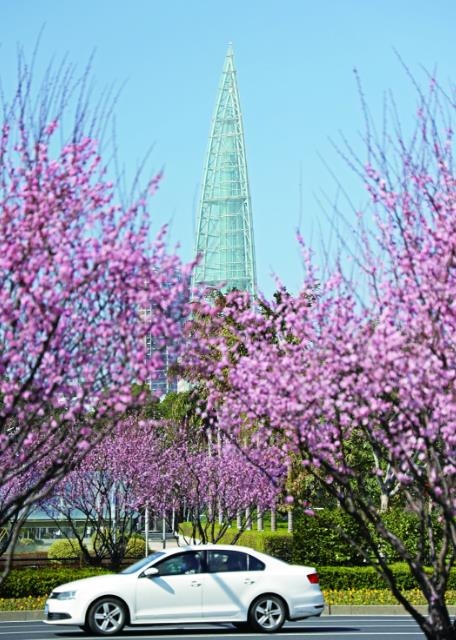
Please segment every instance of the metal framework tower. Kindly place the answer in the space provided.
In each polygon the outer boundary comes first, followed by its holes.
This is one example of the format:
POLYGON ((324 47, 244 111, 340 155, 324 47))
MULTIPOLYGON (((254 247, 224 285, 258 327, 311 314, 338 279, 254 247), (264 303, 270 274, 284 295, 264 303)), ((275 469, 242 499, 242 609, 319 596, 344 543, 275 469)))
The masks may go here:
POLYGON ((226 292, 234 289, 248 292, 253 296, 256 291, 256 271, 251 207, 242 118, 234 64, 232 44, 230 44, 226 55, 221 82, 210 134, 206 165, 204 171, 201 198, 197 221, 196 241, 195 252, 202 257, 199 265, 194 269, 193 282, 194 286, 226 292))

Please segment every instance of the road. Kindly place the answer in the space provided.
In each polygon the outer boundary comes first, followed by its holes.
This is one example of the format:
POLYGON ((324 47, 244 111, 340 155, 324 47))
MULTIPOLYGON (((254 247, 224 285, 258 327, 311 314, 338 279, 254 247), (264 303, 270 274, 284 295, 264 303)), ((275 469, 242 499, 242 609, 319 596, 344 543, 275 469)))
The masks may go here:
MULTIPOLYGON (((331 615, 312 620, 308 620, 287 624, 280 633, 272 637, 287 640, 338 640, 373 640, 384 638, 390 640, 423 640, 424 636, 410 617, 404 616, 343 616, 331 615)), ((251 640, 260 636, 266 638, 267 634, 244 633, 238 632, 228 624, 221 625, 199 625, 191 627, 169 627, 129 628, 117 637, 121 639, 160 640, 209 640, 213 638, 220 640, 227 638, 234 640, 251 640)), ((0 640, 63 640, 67 639, 80 640, 100 638, 96 636, 86 635, 77 627, 49 626, 39 621, 21 622, 1 621, 0 626, 0 640)))

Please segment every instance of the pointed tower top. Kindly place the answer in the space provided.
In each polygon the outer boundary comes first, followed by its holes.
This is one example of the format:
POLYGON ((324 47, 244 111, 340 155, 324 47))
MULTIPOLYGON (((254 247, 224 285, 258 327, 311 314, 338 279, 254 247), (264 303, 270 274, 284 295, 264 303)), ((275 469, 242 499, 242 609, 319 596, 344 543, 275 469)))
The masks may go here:
POLYGON ((231 291, 232 290, 247 291, 254 297, 256 290, 256 273, 251 205, 244 140, 242 117, 234 64, 232 43, 229 43, 223 71, 209 139, 208 153, 204 171, 201 198, 197 221, 196 252, 201 258, 193 273, 193 285, 211 290, 231 291))

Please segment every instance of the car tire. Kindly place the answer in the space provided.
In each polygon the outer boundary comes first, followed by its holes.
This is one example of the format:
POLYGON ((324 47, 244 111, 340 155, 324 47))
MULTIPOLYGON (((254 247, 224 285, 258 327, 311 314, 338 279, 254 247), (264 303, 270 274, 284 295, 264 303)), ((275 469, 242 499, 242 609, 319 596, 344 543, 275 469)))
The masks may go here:
POLYGON ((249 612, 249 626, 255 631, 263 633, 273 633, 279 631, 285 622, 286 616, 286 605, 282 599, 274 595, 267 594, 259 597, 252 603, 249 612))
POLYGON ((87 618, 87 626, 91 632, 97 635, 107 636, 117 634, 124 628, 127 617, 125 604, 120 600, 114 597, 105 597, 93 603, 88 611, 87 618))

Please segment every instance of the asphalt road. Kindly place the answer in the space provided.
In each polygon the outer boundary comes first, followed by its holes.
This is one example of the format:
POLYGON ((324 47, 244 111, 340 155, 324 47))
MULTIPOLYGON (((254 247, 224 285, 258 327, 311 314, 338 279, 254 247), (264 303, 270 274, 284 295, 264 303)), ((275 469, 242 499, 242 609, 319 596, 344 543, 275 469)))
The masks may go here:
MULTIPOLYGON (((129 628, 116 637, 120 639, 162 640, 209 640, 213 638, 220 640, 227 638, 235 640, 252 640, 252 638, 262 637, 308 640, 314 639, 323 640, 351 639, 358 640, 375 640, 381 638, 396 640, 423 640, 424 636, 410 617, 406 616, 343 616, 331 615, 315 619, 286 624, 280 633, 272 636, 265 634, 248 634, 237 632, 230 624, 216 625, 198 625, 191 627, 169 627, 129 628)), ((47 640, 66 639, 81 640, 100 637, 85 634, 77 627, 49 626, 39 621, 19 622, 1 621, 0 626, 0 640, 47 640)))

